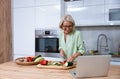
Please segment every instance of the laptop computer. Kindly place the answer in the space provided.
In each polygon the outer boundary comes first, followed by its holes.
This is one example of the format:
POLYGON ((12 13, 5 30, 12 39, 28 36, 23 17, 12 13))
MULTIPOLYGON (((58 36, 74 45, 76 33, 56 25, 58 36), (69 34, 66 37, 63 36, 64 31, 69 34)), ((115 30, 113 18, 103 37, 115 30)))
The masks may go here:
POLYGON ((77 62, 76 69, 75 70, 71 70, 70 73, 77 79, 83 77, 96 77, 107 76, 108 74, 110 64, 111 56, 112 55, 93 55, 95 56, 91 55, 93 56, 80 56, 77 58, 77 62))

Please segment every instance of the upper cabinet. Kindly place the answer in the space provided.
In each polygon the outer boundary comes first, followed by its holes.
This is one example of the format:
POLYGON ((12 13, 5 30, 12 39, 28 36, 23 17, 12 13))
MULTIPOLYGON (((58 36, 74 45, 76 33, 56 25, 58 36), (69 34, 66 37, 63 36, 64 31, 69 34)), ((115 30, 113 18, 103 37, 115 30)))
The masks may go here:
POLYGON ((105 0, 105 4, 110 4, 108 5, 115 4, 120 4, 120 0, 105 0))
POLYGON ((13 8, 20 8, 24 7, 22 8, 27 7, 33 7, 34 6, 34 2, 36 1, 32 0, 12 0, 13 6, 13 8))
POLYGON ((93 6, 100 5, 104 5, 104 0, 83 0, 84 4, 84 6, 93 6))
POLYGON ((14 9, 18 8, 16 9, 23 8, 34 8, 34 12, 33 10, 34 15, 35 19, 34 17, 35 29, 57 29, 59 25, 59 23, 61 16, 61 0, 13 0, 12 2, 13 6, 12 6, 14 9))
POLYGON ((65 14, 71 14, 75 20, 76 24, 76 26, 90 26, 105 25, 112 25, 110 24, 116 25, 120 25, 120 0, 79 0, 77 1, 69 1, 65 2, 65 14), (112 19, 114 18, 115 20, 112 19))
MULTIPOLYGON (((81 26, 88 25, 86 26, 91 25, 95 25, 104 24, 104 7, 103 3, 105 2, 100 1, 102 2, 98 5, 99 2, 91 2, 88 0, 84 0, 84 3, 83 0, 79 0, 81 1, 73 1, 71 5, 71 2, 67 2, 65 3, 66 5, 66 14, 71 14, 75 20, 76 24, 76 26, 81 26)), ((94 1, 96 0, 91 0, 94 1)))
POLYGON ((62 0, 35 0, 35 2, 36 6, 45 5, 60 5, 60 1, 62 0))
POLYGON ((46 0, 36 0, 35 5, 36 3, 35 7, 36 5, 35 10, 35 25, 36 27, 34 28, 39 29, 57 29, 59 25, 60 18, 61 14, 61 0, 50 0, 52 1, 46 0))

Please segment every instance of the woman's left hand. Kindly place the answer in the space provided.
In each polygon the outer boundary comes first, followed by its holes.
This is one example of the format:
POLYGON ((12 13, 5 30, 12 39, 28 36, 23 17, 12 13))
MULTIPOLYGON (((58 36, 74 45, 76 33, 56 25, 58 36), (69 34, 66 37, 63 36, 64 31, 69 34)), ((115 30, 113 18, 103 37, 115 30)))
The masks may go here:
POLYGON ((76 59, 72 56, 70 56, 67 60, 67 62, 73 62, 74 59, 76 59))
POLYGON ((71 62, 79 56, 81 55, 80 52, 78 52, 74 54, 67 59, 67 62, 71 62))

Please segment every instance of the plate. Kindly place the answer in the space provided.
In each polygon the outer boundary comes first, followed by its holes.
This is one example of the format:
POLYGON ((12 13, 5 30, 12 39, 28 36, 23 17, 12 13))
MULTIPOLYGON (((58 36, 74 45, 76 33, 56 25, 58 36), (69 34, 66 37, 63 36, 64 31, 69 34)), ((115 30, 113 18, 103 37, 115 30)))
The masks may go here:
POLYGON ((21 58, 17 58, 15 61, 16 64, 21 65, 36 65, 40 63, 38 62, 22 62, 23 59, 26 59, 26 57, 19 57, 21 58))

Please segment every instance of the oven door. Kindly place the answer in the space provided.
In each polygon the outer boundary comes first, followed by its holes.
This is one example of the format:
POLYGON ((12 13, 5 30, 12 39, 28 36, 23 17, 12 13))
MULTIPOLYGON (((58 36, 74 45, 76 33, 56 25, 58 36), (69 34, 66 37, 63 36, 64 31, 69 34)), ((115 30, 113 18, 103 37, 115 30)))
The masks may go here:
POLYGON ((59 39, 56 37, 51 37, 53 38, 47 37, 38 37, 40 38, 35 38, 35 51, 37 56, 38 54, 44 56, 48 56, 46 57, 52 56, 57 57, 59 54, 58 48, 59 44, 59 39))

